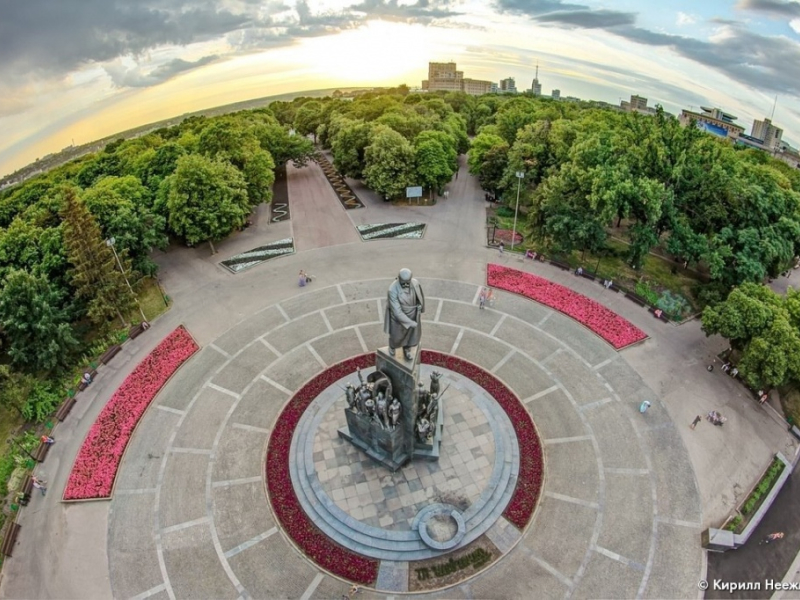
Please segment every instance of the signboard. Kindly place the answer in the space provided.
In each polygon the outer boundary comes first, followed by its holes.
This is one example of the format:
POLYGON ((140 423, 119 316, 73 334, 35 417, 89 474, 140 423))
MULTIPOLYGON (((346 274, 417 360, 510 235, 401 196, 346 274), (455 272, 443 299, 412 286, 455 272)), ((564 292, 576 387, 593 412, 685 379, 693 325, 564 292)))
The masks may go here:
POLYGON ((420 185, 416 187, 406 187, 406 198, 418 198, 422 197, 422 193, 423 189, 420 185))

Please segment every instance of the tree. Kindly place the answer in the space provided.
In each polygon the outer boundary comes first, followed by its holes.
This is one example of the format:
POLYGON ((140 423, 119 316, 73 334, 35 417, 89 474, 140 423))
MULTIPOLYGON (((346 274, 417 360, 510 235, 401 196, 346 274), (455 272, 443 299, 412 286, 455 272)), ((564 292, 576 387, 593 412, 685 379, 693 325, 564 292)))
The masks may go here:
POLYGON ((452 177, 453 173, 447 152, 438 141, 432 139, 423 141, 416 145, 415 152, 415 159, 417 182, 428 188, 433 192, 440 193, 444 186, 452 177))
POLYGON ((314 141, 316 145, 316 133, 317 129, 322 122, 322 104, 317 101, 308 101, 301 106, 294 115, 294 128, 301 135, 306 136, 313 133, 314 141))
POLYGON ((49 285, 44 278, 35 276, 21 270, 12 270, 5 277, 0 295, 0 325, 9 343, 8 354, 13 364, 29 372, 48 371, 67 364, 78 344, 74 337, 65 312, 58 308, 61 300, 57 291, 49 285))
MULTIPOLYGON (((111 248, 106 244, 96 220, 72 187, 63 187, 62 192, 63 242, 68 260, 72 267, 68 273, 77 297, 87 302, 87 314, 94 323, 106 327, 116 315, 125 327, 127 322, 124 316, 134 307, 135 299, 118 266, 111 248)), ((127 261, 124 253, 120 257, 124 269, 127 261)))
POLYGON ((372 189, 383 196, 390 198, 401 196, 407 187, 414 184, 414 150, 410 143, 400 134, 384 125, 378 125, 373 131, 370 144, 365 150, 364 182, 372 189))
POLYGON ((370 142, 371 127, 367 123, 344 118, 332 122, 336 131, 331 140, 331 147, 333 158, 333 163, 339 173, 344 176, 359 179, 363 178, 363 171, 365 163, 365 151, 370 142))
POLYGON ((509 146, 503 138, 493 133, 482 132, 475 137, 469 150, 468 161, 469 172, 478 177, 484 189, 495 192, 499 189, 500 183, 508 163, 509 146))
POLYGON ((168 191, 167 204, 169 215, 168 223, 171 229, 192 245, 208 240, 211 247, 212 254, 216 252, 212 241, 222 239, 234 230, 243 226, 247 219, 250 209, 244 177, 236 168, 226 162, 213 160, 197 155, 187 155, 179 159, 174 174, 168 178, 168 191))

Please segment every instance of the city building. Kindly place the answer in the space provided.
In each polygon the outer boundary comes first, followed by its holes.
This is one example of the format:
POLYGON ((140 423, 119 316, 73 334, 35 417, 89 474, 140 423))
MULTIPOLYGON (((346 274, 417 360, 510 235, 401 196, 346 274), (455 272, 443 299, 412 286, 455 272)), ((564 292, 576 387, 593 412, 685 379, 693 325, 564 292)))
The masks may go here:
POLYGON ((622 100, 620 103, 620 108, 625 111, 630 112, 636 112, 641 114, 652 115, 656 114, 656 109, 647 106, 648 102, 647 98, 637 95, 631 95, 630 101, 626 101, 622 100))
POLYGON ((551 97, 556 100, 560 99, 560 90, 558 89, 553 89, 551 93, 551 97))
POLYGON ((464 78, 463 71, 459 71, 455 62, 442 63, 430 62, 428 72, 428 79, 422 81, 422 89, 429 92, 438 91, 462 91, 471 95, 479 95, 490 93, 494 84, 489 81, 478 80, 469 78, 464 78))
POLYGON ((535 76, 532 82, 531 90, 534 96, 541 96, 542 88, 541 84, 538 79, 538 63, 536 69, 535 76))
POLYGON ((751 137, 761 141, 765 147, 771 151, 776 151, 780 148, 783 130, 773 125, 770 119, 766 118, 762 121, 755 120, 751 130, 751 137))
POLYGON ((499 91, 502 93, 516 94, 517 91, 514 78, 510 77, 500 81, 499 91))
POLYGON ((679 118, 680 123, 685 126, 694 121, 698 128, 716 136, 728 138, 735 141, 744 131, 743 127, 735 123, 736 117, 717 108, 701 107, 701 113, 687 110, 682 110, 679 118))

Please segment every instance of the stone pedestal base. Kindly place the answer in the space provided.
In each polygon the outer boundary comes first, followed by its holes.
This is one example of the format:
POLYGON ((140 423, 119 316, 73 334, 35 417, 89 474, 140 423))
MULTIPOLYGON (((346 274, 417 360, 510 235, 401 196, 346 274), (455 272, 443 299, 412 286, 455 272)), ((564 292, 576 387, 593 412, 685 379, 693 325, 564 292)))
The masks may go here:
POLYGON ((338 436, 348 441, 360 449, 377 462, 383 465, 391 471, 395 471, 404 465, 410 457, 401 426, 394 429, 383 429, 381 425, 373 419, 357 414, 349 409, 345 411, 348 426, 338 429, 338 436))

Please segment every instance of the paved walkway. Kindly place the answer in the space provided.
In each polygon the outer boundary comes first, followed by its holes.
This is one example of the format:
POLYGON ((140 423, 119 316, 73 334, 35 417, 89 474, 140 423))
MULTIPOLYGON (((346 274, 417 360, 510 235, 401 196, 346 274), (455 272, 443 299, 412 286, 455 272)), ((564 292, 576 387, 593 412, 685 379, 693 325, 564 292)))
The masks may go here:
MULTIPOLYGON (((186 596, 300 596, 310 590, 317 597, 338 597, 344 585, 321 573, 290 549, 279 532, 272 532, 261 482, 229 483, 261 477, 262 444, 285 394, 259 377, 268 372, 290 391, 321 366, 314 353, 326 363, 365 349, 354 332, 358 328, 368 349, 382 343, 376 313, 390 276, 404 265, 423 278, 436 305, 423 341, 450 352, 462 330, 456 353, 495 371, 526 398, 547 443, 548 480, 539 514, 516 550, 479 577, 445 596, 500 597, 616 596, 690 596, 703 569, 698 531, 720 521, 756 480, 776 449, 794 457, 794 440, 730 378, 704 368, 725 342, 704 337, 696 322, 677 327, 659 322, 618 294, 540 263, 522 265, 506 254, 502 261, 563 283, 619 312, 652 336, 647 342, 618 354, 580 326, 533 303, 503 294, 494 310, 480 314, 472 303, 488 262, 499 259, 497 253, 483 247, 484 202, 475 182, 463 172, 455 183, 464 190, 424 210, 430 228, 424 240, 359 242, 309 249, 233 276, 217 263, 238 252, 291 235, 300 218, 292 206, 293 222, 265 226, 267 218, 220 244, 218 255, 210 256, 207 248, 176 248, 158 257, 161 279, 176 305, 100 373, 69 418, 55 430, 56 444, 43 465, 52 486, 47 498, 37 497, 20 514, 22 528, 15 553, 4 565, 0 596, 12 598, 100 598, 150 593, 153 597, 186 596), (118 487, 114 501, 61 505, 59 496, 80 443, 105 402, 139 360, 179 323, 185 323, 204 349, 181 370, 136 432, 118 487), (725 427, 687 428, 694 416, 715 408, 730 418, 725 427), (295 276, 302 267, 318 277, 298 295, 295 276), (650 393, 654 406, 643 418, 634 406, 650 393), (274 587, 261 587, 278 572, 274 587), (257 547, 271 548, 258 558, 257 547), (529 367, 513 369, 516 360, 529 367)), ((409 209, 370 204, 355 212, 363 222, 410 221, 409 209)), ((295 172, 290 175, 290 193, 295 200, 295 172)))

